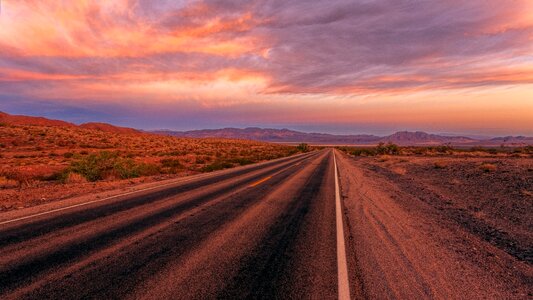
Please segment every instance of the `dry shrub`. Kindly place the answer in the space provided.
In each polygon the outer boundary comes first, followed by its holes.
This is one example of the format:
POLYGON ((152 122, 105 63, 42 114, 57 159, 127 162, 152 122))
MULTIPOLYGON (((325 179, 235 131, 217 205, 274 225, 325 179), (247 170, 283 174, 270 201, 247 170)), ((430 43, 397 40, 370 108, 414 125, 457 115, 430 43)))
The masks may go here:
POLYGON ((480 167, 482 171, 487 173, 489 172, 493 172, 497 170, 497 166, 493 164, 489 163, 483 163, 480 167))
POLYGON ((407 171, 405 168, 401 167, 396 167, 392 168, 392 171, 397 174, 400 175, 404 175, 408 172, 407 171))
POLYGON ((445 169, 447 166, 448 165, 447 162, 443 161, 437 161, 435 162, 434 163, 434 168, 437 169, 445 169))
POLYGON ((75 173, 68 173, 67 177, 66 175, 65 183, 84 183, 88 182, 86 178, 79 174, 75 173))
POLYGON ((382 155, 376 160, 379 162, 385 162, 390 160, 392 158, 388 155, 382 155))
POLYGON ((10 179, 7 178, 3 176, 0 176, 0 189, 4 189, 17 187, 18 185, 17 181, 10 179))

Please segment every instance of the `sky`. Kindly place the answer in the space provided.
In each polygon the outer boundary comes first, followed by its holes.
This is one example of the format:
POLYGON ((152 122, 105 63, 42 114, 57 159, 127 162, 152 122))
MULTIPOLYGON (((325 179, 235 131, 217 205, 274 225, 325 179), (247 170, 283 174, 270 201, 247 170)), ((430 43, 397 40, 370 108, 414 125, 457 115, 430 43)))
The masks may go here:
POLYGON ((113 1, 67 0, 1 0, 0 27, 0 110, 8 113, 45 116, 78 123, 96 121, 145 129, 171 129, 180 130, 251 126, 320 132, 388 134, 400 130, 420 130, 438 133, 490 135, 533 135, 533 0, 248 0, 244 1, 118 0, 113 1))

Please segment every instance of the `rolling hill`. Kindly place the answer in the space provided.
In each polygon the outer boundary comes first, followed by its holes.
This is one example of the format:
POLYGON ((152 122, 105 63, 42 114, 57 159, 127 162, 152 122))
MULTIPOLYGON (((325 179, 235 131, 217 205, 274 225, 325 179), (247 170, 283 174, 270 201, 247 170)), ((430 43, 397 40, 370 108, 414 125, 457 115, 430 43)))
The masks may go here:
POLYGON ((105 123, 98 123, 94 122, 78 125, 71 123, 59 120, 48 119, 43 117, 26 116, 18 115, 11 115, 4 112, 0 112, 0 123, 16 125, 48 126, 51 127, 75 127, 95 130, 112 133, 116 133, 133 134, 142 133, 142 131, 130 128, 122 127, 117 126, 105 123))

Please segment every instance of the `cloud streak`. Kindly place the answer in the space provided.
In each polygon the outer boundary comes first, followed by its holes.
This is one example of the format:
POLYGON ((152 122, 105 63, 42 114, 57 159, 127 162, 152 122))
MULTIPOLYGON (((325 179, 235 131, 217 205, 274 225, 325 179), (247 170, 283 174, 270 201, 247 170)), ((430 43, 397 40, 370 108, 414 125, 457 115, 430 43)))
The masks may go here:
POLYGON ((283 101, 288 105, 296 98, 322 97, 335 104, 376 95, 394 96, 415 93, 432 93, 436 97, 448 91, 471 89, 482 91, 493 88, 515 86, 528 86, 533 83, 533 2, 526 0, 473 0, 468 2, 456 0, 349 0, 312 1, 302 0, 242 1, 205 0, 201 1, 138 0, 98 1, 4 0, 0 24, 0 94, 32 99, 61 99, 71 105, 85 101, 100 102, 111 101, 127 103, 129 99, 145 99, 147 104, 175 106, 190 101, 198 103, 200 107, 245 107, 249 104, 283 101))

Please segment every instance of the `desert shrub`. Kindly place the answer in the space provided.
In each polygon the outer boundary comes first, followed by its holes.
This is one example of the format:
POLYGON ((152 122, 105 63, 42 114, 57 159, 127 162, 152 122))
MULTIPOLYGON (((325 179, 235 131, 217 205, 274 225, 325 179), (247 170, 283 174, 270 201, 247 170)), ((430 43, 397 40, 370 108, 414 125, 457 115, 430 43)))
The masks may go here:
POLYGON ((296 148, 299 152, 303 152, 303 153, 311 151, 310 150, 309 145, 305 143, 303 143, 299 144, 296 148))
POLYGON ((69 171, 82 175, 89 181, 96 181, 104 179, 108 176, 112 176, 114 175, 122 179, 135 178, 141 176, 154 175, 158 173, 159 169, 157 166, 143 163, 136 163, 133 159, 119 157, 118 153, 103 151, 97 154, 91 154, 71 163, 69 171))
POLYGON ((64 178, 64 183, 83 183, 87 182, 87 179, 81 175, 80 174, 69 172, 71 173, 67 173, 67 175, 65 179, 64 178))
POLYGON ((67 152, 63 154, 63 157, 67 159, 71 158, 75 155, 71 152, 67 152))
POLYGON ((220 170, 233 167, 233 164, 229 162, 225 161, 216 161, 202 168, 203 173, 204 172, 210 172, 218 170, 220 170))
POLYGON ((8 179, 8 178, 4 176, 0 176, 0 189, 9 188, 14 188, 18 186, 18 182, 12 179, 8 179))
POLYGON ((254 163, 255 162, 247 158, 239 157, 241 158, 237 158, 233 160, 233 162, 242 166, 242 165, 246 165, 254 163))
POLYGON ((55 181, 63 183, 66 183, 69 176, 70 172, 67 167, 67 169, 62 170, 55 172, 52 174, 48 176, 43 177, 42 180, 47 181, 55 181))
POLYGON ((381 155, 386 155, 384 154, 391 155, 396 155, 400 154, 400 150, 398 146, 396 144, 390 143, 386 144, 382 143, 379 143, 375 148, 375 150, 376 154, 381 155))
POLYGON ((6 123, 0 122, 0 127, 8 127, 8 124, 6 123))
POLYGON ((160 161, 163 168, 165 168, 167 173, 174 173, 181 169, 185 168, 184 167, 178 159, 168 158, 164 159, 163 159, 160 161))
POLYGON ((434 168, 437 169, 445 169, 447 167, 447 163, 444 161, 438 161, 434 162, 434 168))
POLYGON ((497 169, 496 165, 489 163, 483 163, 480 167, 482 171, 487 173, 496 171, 497 169))
POLYGON ((8 170, 6 169, 2 170, 0 170, 0 177, 3 177, 6 181, 16 182, 18 187, 29 186, 34 179, 32 175, 30 173, 24 172, 19 171, 11 169, 8 170))
POLYGON ((376 155, 376 152, 373 150, 375 149, 367 148, 356 148, 349 152, 351 155, 358 156, 372 156, 376 155))
POLYGON ((447 153, 452 151, 453 150, 450 146, 446 145, 442 145, 444 146, 439 146, 435 147, 436 152, 441 153, 447 153))
POLYGON ((149 176, 159 174, 160 170, 158 166, 151 164, 141 163, 137 163, 131 159, 122 159, 114 165, 114 171, 118 177, 122 179, 126 179, 135 178, 143 176, 149 176))
POLYGON ((106 173, 112 172, 115 166, 115 163, 119 156, 114 153, 104 151, 97 154, 92 154, 85 157, 77 161, 72 162, 71 165, 70 170, 83 176, 89 181, 96 181, 104 179, 106 173))

